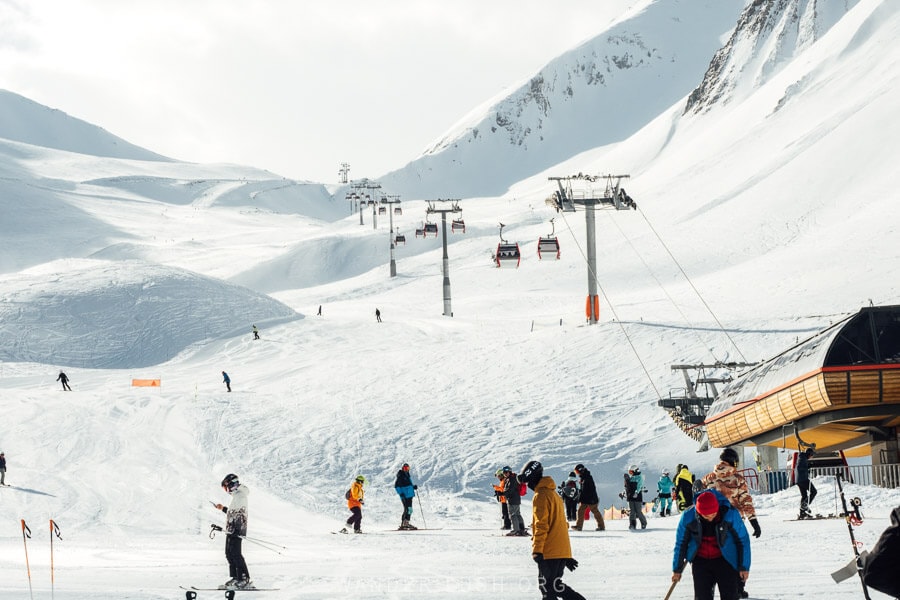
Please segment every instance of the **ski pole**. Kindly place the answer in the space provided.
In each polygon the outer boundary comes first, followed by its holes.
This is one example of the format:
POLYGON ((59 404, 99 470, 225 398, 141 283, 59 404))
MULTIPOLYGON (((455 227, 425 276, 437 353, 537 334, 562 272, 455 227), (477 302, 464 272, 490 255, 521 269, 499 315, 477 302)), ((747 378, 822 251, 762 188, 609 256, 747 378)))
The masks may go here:
POLYGON ((416 498, 417 498, 420 509, 420 512, 422 516, 423 524, 425 529, 427 529, 427 524, 425 520, 424 513, 423 509, 422 508, 421 500, 419 494, 416 494, 416 498))
POLYGON ((669 600, 677 583, 678 582, 673 580, 664 599, 665 600, 669 600))
POLYGON ((52 518, 49 522, 50 526, 50 559, 51 581, 51 599, 53 599, 55 594, 55 585, 54 562, 54 546, 53 539, 54 535, 61 540, 60 529, 52 518))
POLYGON ((21 524, 23 536, 23 543, 25 551, 26 567, 29 585, 30 596, 32 600, 33 600, 33 593, 31 577, 30 568, 27 549, 27 538, 31 538, 31 532, 23 519, 21 519, 21 524))
POLYGON ((253 538, 249 538, 245 536, 235 536, 241 539, 262 547, 275 553, 281 555, 282 553, 280 549, 287 549, 286 547, 253 538))

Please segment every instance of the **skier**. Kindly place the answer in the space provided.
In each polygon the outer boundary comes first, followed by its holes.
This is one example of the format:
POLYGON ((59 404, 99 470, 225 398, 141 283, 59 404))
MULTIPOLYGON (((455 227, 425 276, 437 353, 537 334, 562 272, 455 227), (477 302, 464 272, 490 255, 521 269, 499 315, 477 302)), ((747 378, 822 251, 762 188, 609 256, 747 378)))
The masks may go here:
POLYGON ((318 309, 317 316, 322 316, 322 305, 319 305, 318 309))
POLYGON ((749 576, 751 557, 749 536, 738 511, 734 509, 726 498, 715 490, 707 490, 698 495, 695 505, 683 513, 677 529, 673 558, 673 583, 679 582, 687 562, 691 562, 695 600, 713 600, 714 588, 718 586, 720 600, 737 600, 739 596, 737 583, 739 579, 745 581, 749 576))
POLYGON ((375 313, 376 319, 378 323, 381 323, 382 322, 380 310, 377 308, 376 307, 375 313))
POLYGON ((629 505, 629 530, 636 530, 638 519, 641 523, 641 529, 646 529, 647 525, 647 520, 643 513, 643 500, 644 478, 637 465, 630 465, 628 472, 624 475, 625 485, 625 491, 624 495, 629 505))
POLYGON ((57 381, 60 381, 62 385, 63 391, 71 391, 71 388, 68 383, 69 377, 62 371, 60 371, 58 376, 57 381))
POLYGON ((664 470, 657 484, 658 491, 659 513, 659 517, 671 516, 672 494, 672 490, 674 486, 673 482, 670 477, 670 474, 668 470, 664 470))
POLYGON ((346 522, 346 526, 341 529, 341 533, 349 533, 349 528, 352 527, 354 533, 361 534, 361 523, 362 515, 361 506, 364 505, 364 491, 363 487, 366 481, 364 475, 358 475, 351 486, 346 495, 348 507, 352 513, 346 522))
POLYGON ((694 478, 689 470, 687 465, 681 465, 674 481, 677 498, 677 503, 679 510, 683 511, 687 508, 693 505, 693 486, 694 478))
POLYGON ((584 465, 579 463, 575 466, 574 471, 580 478, 580 487, 581 491, 580 496, 576 524, 572 526, 573 530, 581 531, 583 527, 586 511, 589 510, 593 513, 598 525, 596 529, 599 531, 605 531, 605 524, 602 513, 598 508, 599 502, 599 498, 594 480, 590 472, 584 465))
MULTIPOLYGON (((761 530, 757 520, 753 503, 745 478, 737 471, 736 466, 739 458, 737 452, 730 447, 724 449, 720 455, 720 462, 716 466, 713 471, 702 478, 703 485, 711 489, 715 489, 728 499, 731 504, 743 517, 747 518, 753 530, 753 537, 760 538, 761 530)), ((744 581, 739 580, 739 594, 741 598, 748 598, 750 594, 744 590, 744 581)))
POLYGON ((803 452, 799 453, 796 465, 796 482, 801 494, 801 501, 799 518, 802 519, 811 517, 812 513, 809 506, 813 501, 817 494, 817 490, 810 480, 809 475, 809 459, 813 456, 815 452, 814 448, 810 447, 803 452))
POLYGON ((506 498, 503 492, 505 480, 503 469, 501 468, 495 472, 495 476, 498 480, 498 483, 493 484, 494 494, 501 506, 501 514, 503 526, 500 528, 503 530, 511 530, 511 524, 506 498))
POLYGON ((573 471, 569 475, 566 481, 560 484, 558 491, 564 501, 566 511, 567 521, 575 521, 577 517, 578 500, 580 495, 580 491, 577 480, 577 477, 573 471))
POLYGON ((400 497, 403 507, 400 530, 416 530, 417 528, 410 523, 410 519, 413 512, 413 499, 418 486, 413 484, 410 474, 410 464, 404 463, 397 474, 394 485, 395 490, 400 497))
POLYGON ((548 600, 560 598, 564 600, 585 600, 583 596, 562 582, 562 576, 566 567, 573 572, 579 564, 572 556, 570 540, 562 500, 554 491, 556 486, 554 480, 550 476, 544 477, 541 462, 533 460, 524 465, 517 480, 533 490, 532 557, 538 567, 539 576, 538 581, 542 600, 548 600))
POLYGON ((258 340, 260 339, 258 327, 254 324, 252 326, 252 331, 254 336, 254 340, 258 340))
POLYGON ((521 500, 522 492, 516 475, 509 466, 503 466, 504 480, 504 494, 509 513, 512 529, 506 536, 527 536, 524 520, 521 514, 521 500))
POLYGON ((246 563, 242 553, 242 542, 247 533, 248 517, 248 501, 249 489, 240 483, 236 474, 227 474, 221 484, 223 489, 233 497, 230 504, 227 508, 221 504, 215 504, 216 508, 227 514, 225 553, 229 566, 230 579, 218 589, 232 590, 237 589, 253 589, 246 563))
POLYGON ((5 454, 2 452, 0 452, 0 485, 8 485, 5 483, 6 463, 5 454))
POLYGON ((231 381, 230 378, 226 372, 222 370, 223 379, 223 383, 225 383, 227 390, 227 392, 232 392, 230 384, 231 381))

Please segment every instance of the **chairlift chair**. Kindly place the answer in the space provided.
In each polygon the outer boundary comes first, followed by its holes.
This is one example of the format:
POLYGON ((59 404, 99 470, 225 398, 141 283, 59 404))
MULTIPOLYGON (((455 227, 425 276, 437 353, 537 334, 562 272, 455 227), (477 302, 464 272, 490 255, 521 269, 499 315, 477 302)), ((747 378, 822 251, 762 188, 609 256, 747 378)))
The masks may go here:
POLYGON ((426 234, 424 225, 424 223, 422 227, 417 227, 415 230, 415 236, 416 238, 421 237, 425 238, 426 234))
POLYGON ((454 233, 458 231, 464 234, 466 233, 465 223, 463 219, 454 219, 451 223, 451 232, 454 233))
POLYGON ((560 257, 560 247, 558 239, 555 235, 555 230, 554 219, 551 219, 550 222, 553 228, 550 235, 546 237, 539 237, 537 252, 540 261, 542 258, 545 253, 548 257, 555 253, 555 257, 558 261, 560 257))
POLYGON ((402 210, 400 206, 395 206, 393 210, 394 215, 402 215, 402 210))
POLYGON ((498 268, 518 268, 520 264, 521 254, 518 243, 511 243, 504 239, 502 235, 502 231, 504 224, 500 223, 500 240, 494 258, 495 263, 498 268))
POLYGON ((381 215, 386 214, 387 212, 387 208, 384 206, 379 206, 378 209, 378 214, 381 215))
POLYGON ((424 233, 426 234, 433 233, 436 238, 438 235, 438 227, 436 223, 426 222, 424 225, 424 233))
POLYGON ((396 245, 401 243, 405 245, 406 243, 406 239, 404 234, 396 234, 395 239, 394 241, 396 245))

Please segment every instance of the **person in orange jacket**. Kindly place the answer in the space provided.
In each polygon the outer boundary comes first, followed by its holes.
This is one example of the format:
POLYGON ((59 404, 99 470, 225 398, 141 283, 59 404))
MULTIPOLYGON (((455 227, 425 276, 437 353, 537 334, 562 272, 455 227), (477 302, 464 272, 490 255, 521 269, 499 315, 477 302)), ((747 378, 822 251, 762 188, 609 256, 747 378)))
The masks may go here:
POLYGON ((362 512, 361 507, 364 503, 364 491, 363 487, 366 481, 364 476, 358 475, 351 486, 347 493, 347 504, 352 514, 346 522, 346 526, 341 531, 341 533, 350 533, 349 528, 352 527, 353 533, 357 534, 362 533, 361 528, 362 512))
POLYGON ((495 472, 498 483, 493 484, 494 494, 501 506, 501 512, 503 525, 500 529, 504 530, 511 530, 511 522, 504 492, 505 479, 502 467, 495 472))

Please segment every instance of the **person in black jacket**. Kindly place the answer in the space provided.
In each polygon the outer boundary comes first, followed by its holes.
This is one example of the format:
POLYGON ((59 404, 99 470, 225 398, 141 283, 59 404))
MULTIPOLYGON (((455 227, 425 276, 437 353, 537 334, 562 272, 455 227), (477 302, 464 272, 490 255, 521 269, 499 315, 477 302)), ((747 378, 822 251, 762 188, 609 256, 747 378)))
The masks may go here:
POLYGON ((815 452, 813 448, 809 447, 803 452, 799 453, 796 465, 796 482, 801 494, 801 501, 799 518, 803 519, 813 515, 809 507, 817 494, 817 490, 810 480, 809 475, 809 460, 815 452))
POLYGON ((900 578, 897 574, 897 566, 900 562, 900 506, 892 510, 890 517, 892 524, 885 530, 871 551, 862 559, 863 579, 867 586, 893 597, 900 597, 900 578))
POLYGON ((590 510, 593 514, 597 522, 597 530, 601 531, 605 530, 605 525, 602 513, 598 508, 599 502, 599 498, 594 480, 590 472, 584 465, 580 463, 574 467, 574 472, 580 477, 581 491, 576 524, 571 526, 573 530, 581 531, 583 527, 586 511, 590 510))
POLYGON ((63 391, 71 391, 71 388, 68 383, 69 377, 62 371, 60 371, 58 376, 57 381, 60 381, 62 385, 63 391))
POLYGON ((418 529, 409 522, 413 512, 413 499, 418 486, 413 484, 410 473, 410 464, 404 463, 398 472, 395 481, 394 487, 400 498, 403 506, 403 513, 402 511, 400 530, 414 530, 418 529))
POLYGON ((506 536, 527 536, 524 520, 521 514, 521 488, 517 479, 517 475, 508 465, 502 468, 505 477, 504 488, 504 495, 506 499, 512 530, 506 536))
POLYGON ((5 483, 6 463, 5 454, 2 452, 0 452, 0 485, 7 485, 5 483))

